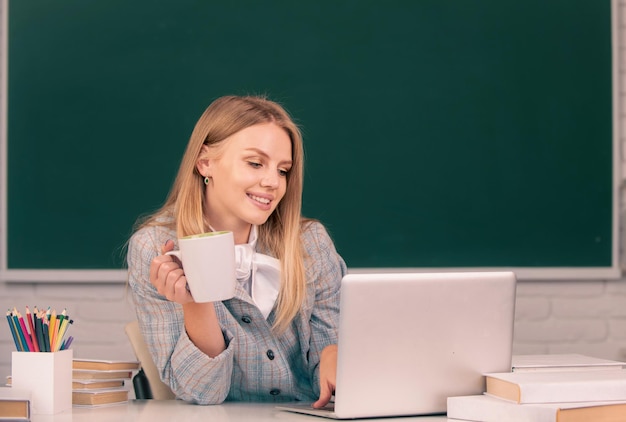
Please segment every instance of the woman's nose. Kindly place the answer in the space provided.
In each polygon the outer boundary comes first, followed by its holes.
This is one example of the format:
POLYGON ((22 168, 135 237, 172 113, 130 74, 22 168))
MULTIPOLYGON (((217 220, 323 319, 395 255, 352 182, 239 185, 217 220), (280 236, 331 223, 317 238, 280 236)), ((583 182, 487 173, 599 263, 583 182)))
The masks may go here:
POLYGON ((261 180, 261 185, 267 187, 274 188, 278 187, 278 174, 274 172, 267 172, 263 177, 261 180))

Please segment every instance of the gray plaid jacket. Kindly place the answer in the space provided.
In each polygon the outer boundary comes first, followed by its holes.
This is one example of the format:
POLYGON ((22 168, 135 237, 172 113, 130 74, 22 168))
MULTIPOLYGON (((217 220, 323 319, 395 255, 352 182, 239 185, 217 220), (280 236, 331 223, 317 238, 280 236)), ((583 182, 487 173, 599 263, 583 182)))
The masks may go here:
POLYGON ((235 298, 214 304, 227 344, 226 350, 215 358, 210 358, 194 346, 184 330, 182 306, 169 301, 159 294, 149 280, 149 269, 152 259, 160 254, 161 246, 169 239, 176 241, 176 233, 163 227, 146 227, 135 233, 130 240, 127 259, 129 279, 140 327, 162 379, 180 399, 201 404, 217 404, 227 400, 256 401, 313 401, 319 396, 319 362, 321 350, 328 345, 337 344, 340 281, 346 272, 346 264, 338 254, 325 228, 319 222, 311 222, 304 231, 303 242, 307 256, 305 260, 307 283, 305 303, 299 315, 284 334, 277 336, 270 330, 274 317, 274 311, 265 319, 246 291, 238 284, 235 298))

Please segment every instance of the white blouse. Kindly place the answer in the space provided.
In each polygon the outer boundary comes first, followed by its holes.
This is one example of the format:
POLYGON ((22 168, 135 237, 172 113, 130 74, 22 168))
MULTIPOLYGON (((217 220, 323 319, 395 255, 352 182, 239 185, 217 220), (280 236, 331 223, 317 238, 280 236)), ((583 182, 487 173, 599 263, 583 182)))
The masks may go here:
POLYGON ((247 244, 235 245, 236 269, 236 273, 237 279, 251 297, 266 319, 269 315, 274 305, 278 295, 280 284, 280 261, 273 257, 256 252, 255 248, 257 241, 257 226, 253 225, 250 234, 249 239, 247 244))

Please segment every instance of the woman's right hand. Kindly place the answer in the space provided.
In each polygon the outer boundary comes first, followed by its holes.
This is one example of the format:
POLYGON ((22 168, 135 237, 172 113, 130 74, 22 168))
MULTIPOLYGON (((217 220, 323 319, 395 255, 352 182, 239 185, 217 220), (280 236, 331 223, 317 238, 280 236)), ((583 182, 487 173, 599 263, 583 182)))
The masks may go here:
POLYGON ((210 357, 215 357, 226 349, 225 341, 212 302, 202 303, 196 303, 187 288, 187 283, 185 275, 180 263, 176 257, 164 254, 174 249, 174 244, 173 240, 168 240, 161 248, 161 254, 152 260, 150 267, 150 280, 160 294, 170 301, 183 305, 183 310, 185 322, 185 329, 190 340, 202 351, 210 357))
POLYGON ((187 283, 185 275, 179 261, 174 256, 164 254, 174 249, 174 241, 168 240, 161 248, 161 254, 152 260, 150 267, 150 281, 161 295, 174 302, 181 304, 193 303, 194 301, 187 287, 187 283))

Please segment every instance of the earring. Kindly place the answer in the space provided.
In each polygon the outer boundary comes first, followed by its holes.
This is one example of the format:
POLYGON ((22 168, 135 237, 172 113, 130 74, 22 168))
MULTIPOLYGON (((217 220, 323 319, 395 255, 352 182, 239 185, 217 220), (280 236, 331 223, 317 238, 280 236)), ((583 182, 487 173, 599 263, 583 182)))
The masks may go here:
POLYGON ((204 184, 207 185, 208 185, 210 180, 209 176, 205 176, 204 179, 204 184))

